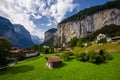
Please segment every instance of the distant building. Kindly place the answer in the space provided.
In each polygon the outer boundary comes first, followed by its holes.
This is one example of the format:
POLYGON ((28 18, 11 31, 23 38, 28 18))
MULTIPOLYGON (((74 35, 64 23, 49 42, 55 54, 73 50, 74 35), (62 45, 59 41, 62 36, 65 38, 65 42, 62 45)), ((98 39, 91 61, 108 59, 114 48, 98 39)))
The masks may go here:
POLYGON ((46 66, 51 69, 61 67, 62 65, 62 60, 57 56, 53 56, 49 57, 46 57, 47 63, 46 61, 46 66))
POLYGON ((120 41, 120 36, 115 36, 117 37, 113 37, 110 39, 114 42, 116 42, 120 41))
POLYGON ((56 51, 61 52, 66 51, 71 52, 73 50, 71 48, 67 48, 63 47, 61 48, 57 48, 56 51))
POLYGON ((11 58, 23 57, 24 58, 30 57, 38 55, 38 52, 34 50, 30 50, 18 49, 13 49, 9 52, 11 52, 11 58))
POLYGON ((97 37, 96 43, 97 43, 102 39, 106 39, 108 41, 106 42, 111 42, 111 38, 104 34, 100 33, 97 37))
POLYGON ((49 46, 44 46, 46 45, 42 46, 45 48, 49 48, 49 46))

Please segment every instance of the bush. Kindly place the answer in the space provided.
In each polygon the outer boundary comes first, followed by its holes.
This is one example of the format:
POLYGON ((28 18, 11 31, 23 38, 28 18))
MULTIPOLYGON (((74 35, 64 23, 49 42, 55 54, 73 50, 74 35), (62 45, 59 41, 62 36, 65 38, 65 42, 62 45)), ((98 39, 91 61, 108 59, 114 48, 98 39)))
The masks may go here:
POLYGON ((69 60, 70 54, 68 53, 63 53, 59 56, 66 61, 69 60))
POLYGON ((95 51, 90 51, 90 52, 86 54, 86 58, 88 62, 90 60, 90 56, 91 57, 95 55, 94 52, 95 51))
POLYGON ((107 43, 107 39, 105 38, 103 38, 99 40, 98 43, 107 43))
POLYGON ((104 56, 105 60, 112 60, 113 59, 112 55, 111 55, 107 53, 105 53, 104 56))
POLYGON ((104 57, 102 55, 98 54, 94 54, 90 56, 89 62, 96 63, 96 64, 104 62, 104 57))
POLYGON ((55 55, 56 56, 60 56, 57 52, 55 55))
POLYGON ((85 53, 79 53, 77 54, 76 55, 76 59, 79 61, 87 61, 87 58, 85 53))
POLYGON ((89 62, 98 64, 104 62, 105 60, 109 60, 113 59, 113 57, 105 51, 103 50, 101 50, 97 52, 93 51, 90 51, 90 52, 86 54, 84 53, 80 53, 75 55, 77 60, 80 61, 89 61, 89 62))
POLYGON ((77 41, 78 41, 77 37, 73 37, 69 43, 70 48, 71 47, 75 47, 77 45, 77 41))
POLYGON ((51 47, 49 51, 50 53, 54 53, 54 47, 51 47))
POLYGON ((48 54, 49 52, 49 48, 45 48, 44 51, 45 54, 48 54))
POLYGON ((65 52, 71 56, 73 56, 75 54, 72 52, 65 52))
POLYGON ((24 59, 25 59, 25 57, 21 55, 19 55, 18 57, 17 55, 17 60, 20 61, 24 59))
POLYGON ((76 46, 79 47, 83 47, 82 42, 82 40, 80 38, 77 42, 76 46))

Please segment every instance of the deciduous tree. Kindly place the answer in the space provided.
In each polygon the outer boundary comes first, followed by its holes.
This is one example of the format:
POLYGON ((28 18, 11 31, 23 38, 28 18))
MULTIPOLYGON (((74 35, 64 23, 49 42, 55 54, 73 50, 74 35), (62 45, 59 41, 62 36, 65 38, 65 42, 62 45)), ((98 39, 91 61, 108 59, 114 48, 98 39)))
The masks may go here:
POLYGON ((9 41, 6 39, 2 37, 0 37, 0 67, 5 67, 7 65, 8 61, 7 57, 8 58, 10 54, 11 45, 10 41, 9 41))

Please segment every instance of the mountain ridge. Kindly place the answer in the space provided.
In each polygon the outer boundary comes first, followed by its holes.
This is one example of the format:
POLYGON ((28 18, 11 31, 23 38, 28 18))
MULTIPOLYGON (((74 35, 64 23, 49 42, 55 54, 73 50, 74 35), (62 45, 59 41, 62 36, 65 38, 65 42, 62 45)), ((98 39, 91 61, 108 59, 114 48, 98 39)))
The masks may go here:
POLYGON ((31 36, 29 32, 25 29, 23 25, 17 24, 13 24, 10 22, 11 21, 6 18, 0 16, 0 36, 4 37, 9 40, 11 41, 13 47, 18 47, 23 48, 32 47, 33 43, 34 44, 31 38, 31 36))

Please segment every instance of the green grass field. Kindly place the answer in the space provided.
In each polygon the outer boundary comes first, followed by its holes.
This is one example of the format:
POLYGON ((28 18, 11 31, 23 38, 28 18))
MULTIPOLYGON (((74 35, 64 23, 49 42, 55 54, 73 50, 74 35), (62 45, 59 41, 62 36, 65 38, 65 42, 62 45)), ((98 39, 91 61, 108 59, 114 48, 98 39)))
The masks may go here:
POLYGON ((77 61, 74 59, 70 61, 64 61, 64 66, 60 68, 52 69, 48 69, 45 65, 46 62, 45 57, 48 56, 55 55, 53 54, 49 54, 41 56, 39 56, 27 59, 22 61, 14 66, 8 68, 0 71, 0 80, 120 80, 120 52, 117 52, 112 54, 114 58, 113 60, 109 61, 99 65, 94 64, 87 62, 84 63, 82 62, 77 61))
POLYGON ((108 52, 116 52, 120 51, 120 43, 107 43, 102 45, 94 44, 88 47, 82 47, 84 48, 76 47, 74 49, 74 53, 82 52, 87 51, 96 50, 94 49, 99 49, 106 50, 108 52))

